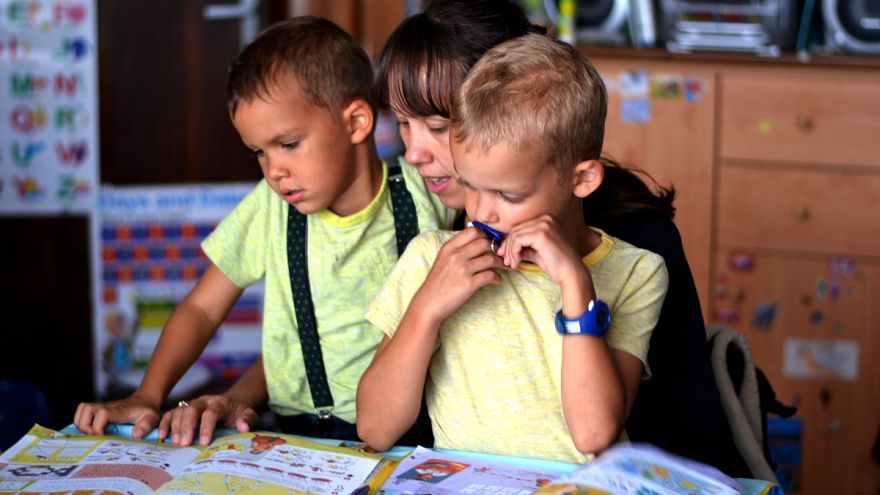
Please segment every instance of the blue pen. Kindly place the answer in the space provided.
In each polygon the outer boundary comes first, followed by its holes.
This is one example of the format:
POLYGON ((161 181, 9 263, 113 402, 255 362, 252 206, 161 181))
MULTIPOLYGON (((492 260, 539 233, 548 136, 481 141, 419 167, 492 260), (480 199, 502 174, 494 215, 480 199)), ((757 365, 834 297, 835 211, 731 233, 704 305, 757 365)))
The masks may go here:
POLYGON ((495 252, 497 248, 503 240, 504 236, 502 233, 492 228, 487 225, 477 221, 469 221, 468 226, 476 227, 482 230, 490 240, 491 242, 490 246, 493 253, 495 252))

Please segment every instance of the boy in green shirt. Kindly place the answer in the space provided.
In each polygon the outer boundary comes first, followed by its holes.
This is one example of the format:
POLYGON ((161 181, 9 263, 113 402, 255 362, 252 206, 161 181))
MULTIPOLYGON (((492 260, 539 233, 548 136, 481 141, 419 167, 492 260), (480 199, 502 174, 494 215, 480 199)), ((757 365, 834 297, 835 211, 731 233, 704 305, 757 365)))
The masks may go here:
POLYGON ((394 224, 399 210, 407 212, 402 223, 421 229, 449 228, 454 213, 442 206, 411 167, 402 167, 407 192, 393 198, 389 191, 404 185, 388 178, 390 168, 379 159, 373 137, 376 114, 369 95, 373 74, 369 59, 354 39, 329 21, 308 16, 282 21, 267 29, 232 62, 227 81, 227 103, 234 126, 259 163, 265 177, 202 244, 211 262, 203 277, 175 310, 164 329, 140 387, 129 398, 104 404, 81 403, 73 421, 85 433, 102 434, 107 421, 135 423, 132 436, 139 439, 158 423, 160 406, 174 384, 201 353, 245 287, 265 279, 262 357, 228 393, 183 402, 163 418, 158 436, 165 438, 170 429, 174 443, 190 444, 197 421, 201 420, 199 441, 206 444, 218 419, 242 432, 257 423, 254 408, 267 402, 288 432, 308 435, 355 438, 355 387, 382 335, 365 320, 363 312, 396 260, 401 237, 394 224))

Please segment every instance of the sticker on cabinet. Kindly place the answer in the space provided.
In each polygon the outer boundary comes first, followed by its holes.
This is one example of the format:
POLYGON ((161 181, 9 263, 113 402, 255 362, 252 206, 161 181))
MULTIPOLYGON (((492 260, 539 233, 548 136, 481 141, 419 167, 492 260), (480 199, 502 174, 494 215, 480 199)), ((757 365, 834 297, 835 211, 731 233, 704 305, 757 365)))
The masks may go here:
POLYGON ((679 76, 668 74, 657 74, 652 76, 650 85, 652 97, 660 99, 678 99, 681 95, 681 79, 679 76))
POLYGON ((755 266, 755 256, 751 254, 739 252, 730 252, 728 259, 728 265, 731 270, 736 271, 752 271, 755 266))
POLYGON ((783 371, 784 375, 791 377, 806 378, 825 378, 831 376, 842 378, 848 380, 855 380, 858 376, 858 368, 859 346, 857 342, 846 340, 833 340, 790 338, 785 340, 783 371))
POLYGON ((775 303, 758 303, 755 307, 752 314, 751 325, 754 328, 766 330, 770 330, 772 327, 778 312, 778 304, 774 302, 775 303))
POLYGON ((640 98, 648 96, 648 73, 644 71, 626 71, 620 73, 618 77, 618 89, 624 98, 640 98))
POLYGON ((707 91, 707 85, 705 81, 701 79, 686 77, 684 83, 684 97, 687 102, 692 103, 698 102, 707 91))
POLYGON ((620 118, 623 123, 648 123, 651 119, 651 110, 650 101, 646 99, 639 99, 637 100, 625 100, 621 102, 621 114, 620 118))

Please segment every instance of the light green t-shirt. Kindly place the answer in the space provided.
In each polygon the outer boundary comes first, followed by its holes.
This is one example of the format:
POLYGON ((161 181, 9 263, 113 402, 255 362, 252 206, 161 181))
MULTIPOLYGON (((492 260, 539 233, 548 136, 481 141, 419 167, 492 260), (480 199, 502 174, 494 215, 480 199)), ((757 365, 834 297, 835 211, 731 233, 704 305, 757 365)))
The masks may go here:
MULTIPOLYGON (((580 463, 588 459, 575 448, 564 418, 561 393, 562 338, 555 330, 554 318, 561 305, 561 292, 558 286, 534 264, 517 270, 500 270, 502 284, 483 287, 443 323, 439 331, 438 344, 430 362, 426 396, 437 447, 505 455, 530 457, 580 463)), ((668 276, 662 257, 602 234, 602 244, 583 259, 590 271, 597 296, 611 306, 612 324, 606 336, 609 346, 632 354, 645 364, 651 333, 656 324, 668 284, 668 276)), ((449 232, 427 232, 413 240, 368 309, 367 319, 392 337, 414 293, 424 280, 440 248, 455 233, 449 232)))
MULTIPOLYGON (((334 415, 352 423, 355 419, 355 396, 359 379, 370 362, 382 334, 365 320, 364 312, 397 260, 396 238, 389 190, 387 186, 387 167, 383 164, 383 185, 371 204, 361 211, 342 218, 325 209, 307 217, 307 252, 310 286, 328 383, 335 403, 334 415)), ((287 228, 288 206, 263 179, 217 227, 201 246, 209 257, 236 286, 246 287, 265 277, 262 348, 270 405, 275 412, 285 415, 315 412, 305 373, 290 285, 287 255, 287 228)), ((451 227, 455 212, 447 209, 426 188, 423 180, 412 166, 403 165, 402 170, 415 206, 420 230, 451 227)))

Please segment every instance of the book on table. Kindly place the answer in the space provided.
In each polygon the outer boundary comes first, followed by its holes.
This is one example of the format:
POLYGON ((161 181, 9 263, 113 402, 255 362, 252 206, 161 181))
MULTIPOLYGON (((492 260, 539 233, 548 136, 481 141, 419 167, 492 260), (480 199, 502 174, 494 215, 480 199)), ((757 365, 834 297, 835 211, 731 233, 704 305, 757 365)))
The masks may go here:
POLYGON ((376 454, 361 452, 350 448, 313 442, 293 436, 273 433, 247 433, 219 437, 207 446, 180 447, 172 444, 105 436, 66 435, 35 425, 24 437, 0 455, 0 493, 90 493, 113 494, 230 493, 346 495, 364 493, 367 485, 373 492, 392 471, 396 462, 376 454))
POLYGON ((715 468, 679 457, 652 446, 643 444, 617 444, 592 461, 579 466, 535 461, 514 466, 506 462, 495 462, 494 456, 461 455, 454 453, 418 448, 403 459, 378 491, 378 495, 451 495, 455 494, 498 495, 695 495, 777 494, 775 485, 763 482, 747 488, 715 468), (565 471, 559 470, 559 465, 565 466, 565 471))
POLYGON ((207 446, 182 447, 166 443, 108 436, 65 435, 36 425, 20 440, 0 456, 0 493, 85 493, 122 494, 227 493, 347 495, 447 495, 464 494, 487 495, 705 495, 774 495, 781 492, 777 486, 764 481, 730 478, 715 468, 676 456, 646 444, 617 444, 593 460, 581 466, 559 462, 422 448, 397 448, 383 455, 362 452, 353 448, 314 442, 293 435, 259 432, 221 436, 207 446))

